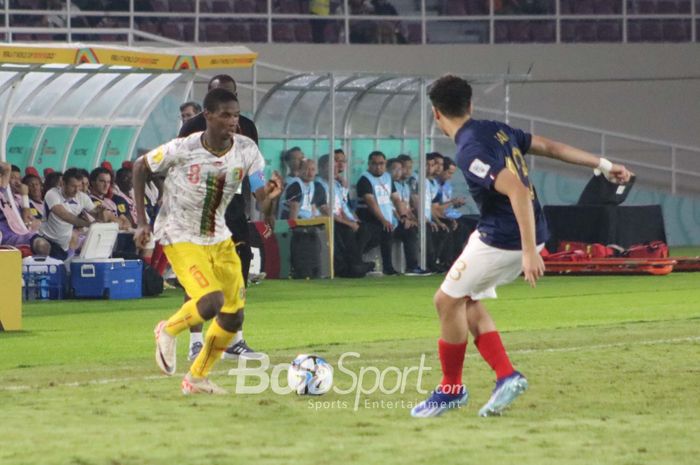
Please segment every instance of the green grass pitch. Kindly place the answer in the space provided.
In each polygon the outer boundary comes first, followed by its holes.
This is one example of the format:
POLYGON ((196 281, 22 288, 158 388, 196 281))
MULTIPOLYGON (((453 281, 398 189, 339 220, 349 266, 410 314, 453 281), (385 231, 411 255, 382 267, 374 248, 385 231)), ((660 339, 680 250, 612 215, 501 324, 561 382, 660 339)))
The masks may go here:
MULTIPOLYGON (((494 387, 492 374, 469 341, 464 373, 471 395, 468 406, 435 419, 412 420, 407 409, 425 396, 416 392, 417 377, 410 373, 403 393, 329 394, 314 398, 272 393, 183 397, 178 388, 186 367, 187 334, 179 338, 178 374, 170 379, 159 374, 153 359, 153 326, 182 303, 181 291, 169 291, 161 297, 134 301, 73 301, 25 304, 23 332, 0 334, 0 464, 84 465, 267 464, 516 463, 520 465, 565 464, 695 464, 700 451, 700 273, 674 273, 668 276, 544 277, 534 290, 521 281, 499 288, 499 299, 487 301, 516 367, 528 376, 531 388, 500 418, 478 418, 477 412, 494 387)), ((360 355, 346 359, 346 369, 365 374, 362 385, 368 392, 376 382, 376 371, 383 372, 385 392, 398 383, 398 369, 419 365, 423 353, 427 367, 421 387, 430 390, 440 379, 436 348, 438 325, 431 298, 441 278, 393 277, 361 280, 267 281, 250 289, 244 336, 253 347, 269 352, 273 365, 291 361, 296 354, 312 352, 324 356, 336 367, 336 386, 348 390, 354 379, 337 369, 338 357, 349 351, 360 355)), ((226 374, 236 364, 220 360, 211 379, 234 392, 238 378, 226 374)))

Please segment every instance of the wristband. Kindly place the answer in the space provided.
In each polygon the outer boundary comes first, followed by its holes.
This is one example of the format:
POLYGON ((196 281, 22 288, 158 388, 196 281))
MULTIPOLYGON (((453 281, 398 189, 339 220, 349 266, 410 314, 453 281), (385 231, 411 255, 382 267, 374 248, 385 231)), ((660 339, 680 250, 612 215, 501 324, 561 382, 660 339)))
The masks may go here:
POLYGON ((21 204, 22 208, 30 208, 29 198, 28 195, 22 195, 21 198, 21 204))
POLYGON ((613 166, 612 162, 611 162, 605 158, 601 157, 598 165, 598 169, 604 173, 608 173, 612 168, 613 166))
POLYGON ((601 157, 598 166, 594 169, 594 173, 596 176, 602 173, 605 177, 608 181, 610 178, 609 174, 613 166, 612 162, 606 159, 601 157))

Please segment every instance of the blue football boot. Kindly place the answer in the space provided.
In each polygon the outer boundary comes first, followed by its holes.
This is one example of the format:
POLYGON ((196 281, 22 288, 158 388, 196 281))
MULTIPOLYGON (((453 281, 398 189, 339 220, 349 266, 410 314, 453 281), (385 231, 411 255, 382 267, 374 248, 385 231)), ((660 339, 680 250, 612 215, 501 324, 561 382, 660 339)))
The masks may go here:
POLYGON ((450 393, 443 393, 439 389, 433 392, 429 398, 414 407, 411 411, 411 416, 417 418, 426 418, 439 416, 451 409, 455 409, 459 408, 467 403, 469 396, 468 389, 462 385, 458 392, 454 394, 450 393))
POLYGON ((496 385, 489 400, 479 411, 479 416, 483 417, 500 415, 519 396, 528 388, 528 381, 521 373, 515 371, 510 375, 497 380, 496 385))

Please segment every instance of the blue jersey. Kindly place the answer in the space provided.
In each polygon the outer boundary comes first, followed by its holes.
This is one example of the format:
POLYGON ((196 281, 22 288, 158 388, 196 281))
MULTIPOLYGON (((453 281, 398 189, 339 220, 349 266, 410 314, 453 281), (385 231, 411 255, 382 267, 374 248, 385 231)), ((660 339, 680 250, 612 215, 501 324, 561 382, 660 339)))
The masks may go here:
MULTIPOLYGON (((440 203, 446 203, 453 199, 453 188, 452 184, 450 180, 446 180, 440 185, 438 198, 440 203)), ((444 210, 445 217, 449 219, 456 219, 460 218, 463 214, 457 209, 454 206, 450 205, 444 210)))
POLYGON ((512 250, 521 250, 521 239, 517 221, 508 197, 496 191, 493 185, 496 178, 502 169, 508 169, 519 177, 523 184, 530 189, 534 212, 536 229, 536 241, 539 245, 547 240, 547 227, 545 218, 534 188, 530 183, 524 155, 530 148, 532 135, 496 121, 470 119, 457 133, 455 139, 457 146, 456 164, 463 172, 471 194, 480 212, 480 219, 477 227, 482 241, 494 247, 512 250))

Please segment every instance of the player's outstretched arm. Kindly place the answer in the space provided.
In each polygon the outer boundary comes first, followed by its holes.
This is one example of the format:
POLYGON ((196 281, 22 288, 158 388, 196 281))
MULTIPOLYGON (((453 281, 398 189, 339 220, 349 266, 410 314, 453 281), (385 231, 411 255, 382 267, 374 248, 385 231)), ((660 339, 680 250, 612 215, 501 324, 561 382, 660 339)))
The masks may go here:
POLYGON ((143 155, 135 161, 133 168, 133 183, 135 207, 137 214, 137 228, 134 237, 135 244, 140 248, 144 248, 150 239, 151 232, 145 209, 145 188, 146 182, 150 174, 150 169, 143 155))
POLYGON ((529 153, 559 160, 569 163, 584 166, 595 169, 600 170, 609 181, 619 184, 624 184, 628 182, 632 174, 622 165, 613 163, 606 159, 564 143, 552 140, 541 136, 533 135, 529 153))

